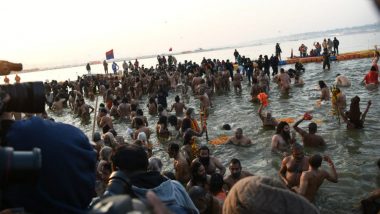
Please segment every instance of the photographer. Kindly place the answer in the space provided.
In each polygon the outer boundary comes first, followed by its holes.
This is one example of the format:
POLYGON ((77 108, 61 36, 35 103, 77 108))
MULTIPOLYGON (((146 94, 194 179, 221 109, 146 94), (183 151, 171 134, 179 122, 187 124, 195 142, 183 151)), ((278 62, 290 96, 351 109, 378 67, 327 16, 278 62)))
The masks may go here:
MULTIPOLYGON (((57 123, 37 117, 26 120, 12 121, 2 117, 0 129, 1 133, 0 164, 0 190, 1 195, 0 210, 22 207, 27 213, 86 213, 86 208, 94 195, 95 181, 95 170, 96 156, 85 134, 77 128, 67 124, 57 123), (29 151, 37 147, 41 152, 34 153, 32 157, 26 157, 25 152, 18 151, 29 151), (38 163, 31 167, 33 161, 38 163), (37 176, 32 177, 33 173, 37 176), (13 151, 8 147, 12 147, 13 151)), ((2 116, 9 112, 43 113, 45 109, 45 98, 43 82, 35 82, 0 86, 0 112, 2 116)), ((0 60, 0 74, 8 73, 4 68, 0 60)), ((22 67, 21 63, 21 67, 12 71, 20 71, 22 67)))
POLYGON ((110 175, 108 187, 105 194, 107 196, 123 194, 127 194, 132 197, 141 199, 142 201, 146 201, 146 196, 149 190, 153 191, 162 202, 174 213, 199 213, 183 186, 177 181, 168 179, 156 171, 147 171, 148 165, 148 161, 147 154, 143 148, 133 145, 124 145, 117 148, 112 158, 112 165, 114 172, 110 175))

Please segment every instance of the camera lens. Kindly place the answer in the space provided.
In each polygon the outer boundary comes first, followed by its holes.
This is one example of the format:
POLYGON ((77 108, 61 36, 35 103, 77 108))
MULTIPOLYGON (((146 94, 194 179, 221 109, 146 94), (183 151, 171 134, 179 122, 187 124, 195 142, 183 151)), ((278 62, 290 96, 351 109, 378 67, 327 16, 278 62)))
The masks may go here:
POLYGON ((2 186, 13 183, 19 183, 34 182, 38 176, 39 169, 41 168, 41 151, 39 148, 35 148, 31 151, 15 151, 10 147, 0 148, 0 185, 2 186))
POLYGON ((45 92, 43 82, 27 82, 25 83, 18 83, 11 85, 1 85, 0 88, 2 90, 6 93, 10 95, 11 99, 5 106, 4 111, 11 112, 39 113, 44 112, 45 108, 45 92))

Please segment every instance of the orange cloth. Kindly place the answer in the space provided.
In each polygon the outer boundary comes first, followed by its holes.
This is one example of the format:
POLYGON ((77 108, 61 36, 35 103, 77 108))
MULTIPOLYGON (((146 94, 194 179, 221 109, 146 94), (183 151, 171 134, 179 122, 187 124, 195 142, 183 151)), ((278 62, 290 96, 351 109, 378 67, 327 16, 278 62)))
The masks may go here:
POLYGON ((191 119, 191 129, 197 132, 200 132, 201 130, 196 120, 195 119, 191 119))
POLYGON ((268 97, 266 93, 262 92, 263 93, 259 93, 257 96, 257 97, 265 108, 268 104, 268 97))

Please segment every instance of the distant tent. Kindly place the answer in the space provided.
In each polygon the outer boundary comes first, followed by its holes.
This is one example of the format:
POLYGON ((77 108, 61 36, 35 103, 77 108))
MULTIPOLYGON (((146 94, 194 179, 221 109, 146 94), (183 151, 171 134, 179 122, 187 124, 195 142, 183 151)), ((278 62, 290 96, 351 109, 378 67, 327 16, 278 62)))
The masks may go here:
POLYGON ((114 59, 114 56, 113 49, 112 49, 106 52, 106 60, 114 59))
POLYGON ((171 48, 170 46, 169 51, 172 51, 172 47, 171 48))

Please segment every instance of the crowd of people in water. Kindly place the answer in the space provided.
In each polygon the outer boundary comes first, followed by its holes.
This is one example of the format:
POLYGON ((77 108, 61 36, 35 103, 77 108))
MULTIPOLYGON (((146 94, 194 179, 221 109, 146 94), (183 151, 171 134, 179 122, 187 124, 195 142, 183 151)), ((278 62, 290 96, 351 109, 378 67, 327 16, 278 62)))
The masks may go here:
MULTIPOLYGON (((282 50, 277 42, 274 55, 270 57, 260 55, 257 60, 247 58, 235 50, 234 55, 236 61, 203 58, 200 64, 190 61, 178 62, 174 56, 157 56, 158 63, 156 67, 144 68, 136 59, 134 63, 123 61, 122 72, 118 73, 119 67, 114 61, 112 67, 115 74, 109 74, 107 61, 103 62, 105 74, 84 75, 75 81, 53 82, 44 82, 48 109, 42 117, 52 119, 46 114, 62 114, 67 107, 75 116, 81 118, 82 123, 89 125, 93 118, 100 132, 94 131, 91 141, 98 158, 96 166, 96 198, 106 194, 110 177, 114 171, 123 171, 128 177, 133 187, 130 194, 143 199, 148 190, 152 190, 163 203, 172 211, 178 208, 170 205, 174 203, 194 213, 249 213, 253 209, 259 211, 282 210, 286 213, 319 213, 314 205, 316 193, 324 181, 338 182, 338 173, 331 158, 316 153, 309 156, 304 155, 304 147, 319 148, 326 147, 326 141, 317 133, 318 127, 315 122, 309 122, 307 131, 299 127, 301 123, 312 119, 311 115, 307 113, 292 125, 285 121, 278 121, 269 113, 264 114, 263 110, 266 106, 265 99, 273 85, 277 85, 281 93, 288 93, 292 87, 303 87, 304 83, 302 76, 305 70, 301 63, 296 63, 295 67, 287 70, 278 67, 282 50), (207 134, 207 119, 211 112, 213 97, 224 94, 233 89, 237 93, 241 92, 243 81, 250 85, 251 101, 260 105, 258 114, 263 126, 276 132, 272 138, 271 151, 283 157, 278 179, 257 176, 245 170, 237 156, 230 159, 225 167, 219 157, 212 155, 209 146, 199 144, 197 138, 207 134), (168 157, 173 159, 174 172, 164 171, 162 162, 155 154, 154 150, 155 143, 151 138, 152 132, 156 132, 157 140, 165 146, 168 157), (200 116, 196 116, 196 110, 187 106, 191 95, 200 102, 200 116), (157 123, 154 131, 148 128, 147 114, 157 116, 157 123), (125 124, 125 130, 115 130, 114 121, 125 124), (176 94, 174 104, 166 101, 170 92, 176 94), (94 101, 99 99, 101 103, 97 106, 88 105, 88 101, 94 101), (302 144, 295 142, 297 133, 302 137, 302 144), (131 140, 127 140, 119 134, 127 132, 131 140), (323 160, 329 165, 329 169, 321 169, 323 160), (262 196, 276 204, 267 203, 262 196), (280 200, 278 195, 282 195, 284 199, 280 200), (142 106, 147 106, 145 113, 142 106)), ((359 107, 360 100, 358 96, 353 97, 347 110, 347 98, 340 88, 351 86, 348 76, 337 74, 335 81, 335 87, 329 88, 323 80, 318 82, 321 92, 319 102, 331 101, 333 112, 347 124, 347 129, 362 129, 365 125, 365 119, 371 105, 369 100, 363 114, 359 107)), ((338 54, 339 42, 335 37, 333 41, 325 39, 322 44, 316 43, 313 52, 317 57, 323 49, 326 53, 338 54)), ((376 50, 370 70, 363 80, 366 85, 378 86, 378 66, 379 54, 376 50)), ((225 143, 241 146, 250 146, 253 141, 242 133, 242 128, 236 128, 235 133, 225 143)), ((300 47, 300 56, 307 56, 307 46, 300 47)), ((87 63, 86 70, 91 74, 91 66, 87 63)), ((21 115, 14 113, 14 119, 21 119, 21 115)), ((372 202, 380 195, 371 195, 372 202)), ((223 129, 230 129, 230 125, 224 124, 223 129)), ((30 114, 24 114, 29 119, 30 114)))

